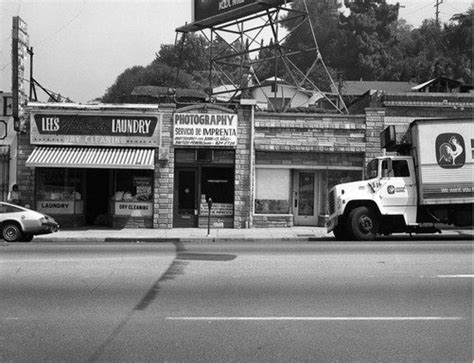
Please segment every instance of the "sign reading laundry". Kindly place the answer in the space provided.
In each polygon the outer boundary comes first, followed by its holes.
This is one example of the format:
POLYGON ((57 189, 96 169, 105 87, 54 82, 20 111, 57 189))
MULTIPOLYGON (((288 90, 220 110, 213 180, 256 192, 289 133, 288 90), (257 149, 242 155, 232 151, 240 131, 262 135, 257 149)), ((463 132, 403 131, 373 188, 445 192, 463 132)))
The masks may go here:
POLYGON ((160 115, 134 114, 115 115, 111 114, 59 114, 39 113, 32 115, 31 126, 31 144, 38 144, 84 145, 105 146, 159 146, 160 115))
POLYGON ((174 138, 173 139, 174 145, 205 146, 237 146, 237 115, 233 114, 197 114, 175 113, 173 119, 174 138))

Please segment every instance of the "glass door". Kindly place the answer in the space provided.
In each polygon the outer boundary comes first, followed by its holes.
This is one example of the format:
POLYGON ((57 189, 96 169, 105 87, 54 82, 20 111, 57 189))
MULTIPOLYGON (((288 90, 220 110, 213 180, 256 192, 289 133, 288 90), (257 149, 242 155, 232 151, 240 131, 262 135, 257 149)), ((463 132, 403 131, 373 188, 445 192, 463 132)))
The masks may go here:
POLYGON ((318 205, 317 201, 318 189, 318 175, 316 172, 308 171, 296 171, 294 175, 294 198, 293 203, 294 225, 312 225, 316 226, 318 222, 318 205))
POLYGON ((173 227, 181 227, 188 228, 197 227, 197 219, 198 213, 197 200, 197 170, 193 169, 177 169, 175 172, 174 205, 174 210, 173 227))

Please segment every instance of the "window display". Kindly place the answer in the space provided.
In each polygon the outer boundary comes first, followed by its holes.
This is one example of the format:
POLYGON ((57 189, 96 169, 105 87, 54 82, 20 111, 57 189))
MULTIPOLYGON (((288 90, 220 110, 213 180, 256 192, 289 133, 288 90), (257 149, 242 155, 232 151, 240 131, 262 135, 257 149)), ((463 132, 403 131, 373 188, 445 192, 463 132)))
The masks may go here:
POLYGON ((203 167, 201 171, 201 190, 200 211, 200 215, 208 215, 208 201, 210 197, 212 200, 211 216, 232 216, 234 207, 234 172, 233 168, 219 168, 203 167))
POLYGON ((290 181, 290 170, 286 169, 256 169, 256 186, 255 209, 255 214, 288 214, 290 209, 290 201, 289 203, 291 182, 290 181))
POLYGON ((82 186, 82 171, 74 169, 50 168, 39 168, 37 174, 38 181, 37 202, 37 209, 45 213, 54 214, 83 214, 82 186))
POLYGON ((114 215, 148 216, 151 216, 153 211, 152 204, 153 196, 153 172, 149 170, 117 170, 115 177, 115 191, 113 197, 115 203, 114 208, 114 215))

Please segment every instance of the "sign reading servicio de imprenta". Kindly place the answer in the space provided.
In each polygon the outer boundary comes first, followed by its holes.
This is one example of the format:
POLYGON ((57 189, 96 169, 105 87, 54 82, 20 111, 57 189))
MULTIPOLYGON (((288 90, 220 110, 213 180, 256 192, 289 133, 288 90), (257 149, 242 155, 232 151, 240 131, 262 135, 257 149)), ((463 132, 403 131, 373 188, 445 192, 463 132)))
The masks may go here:
POLYGON ((237 114, 207 114, 185 113, 175 113, 173 116, 173 141, 174 145, 187 146, 237 146, 237 114))

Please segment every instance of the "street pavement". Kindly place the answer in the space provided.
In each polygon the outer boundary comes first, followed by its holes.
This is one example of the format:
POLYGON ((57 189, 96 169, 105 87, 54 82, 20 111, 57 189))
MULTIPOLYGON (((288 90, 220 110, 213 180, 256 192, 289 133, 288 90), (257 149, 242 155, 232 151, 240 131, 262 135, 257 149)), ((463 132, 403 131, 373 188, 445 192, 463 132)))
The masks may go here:
MULTIPOLYGON (((115 242, 119 241, 126 242, 199 242, 203 243, 210 242, 230 242, 234 241, 249 242, 257 242, 270 241, 274 242, 299 241, 335 240, 333 234, 327 233, 326 228, 297 226, 289 228, 270 228, 226 229, 211 229, 209 234, 206 228, 183 228, 163 229, 125 228, 121 229, 101 228, 89 228, 67 229, 51 234, 36 236, 32 242, 115 242)), ((444 229, 441 235, 418 235, 414 238, 454 238, 473 239, 474 233, 473 229, 444 229)), ((400 234, 388 237, 388 239, 397 238, 407 238, 408 234, 400 234)))
POLYGON ((243 242, 221 243, 113 243, 9 243, 0 248, 0 362, 239 362, 473 362, 473 297, 472 242, 448 237, 431 242, 431 236, 418 240, 401 239, 396 241, 354 242, 337 242, 333 239, 312 242, 252 243, 243 242))

